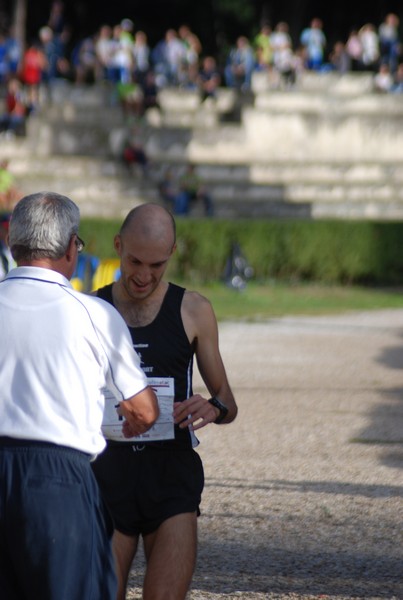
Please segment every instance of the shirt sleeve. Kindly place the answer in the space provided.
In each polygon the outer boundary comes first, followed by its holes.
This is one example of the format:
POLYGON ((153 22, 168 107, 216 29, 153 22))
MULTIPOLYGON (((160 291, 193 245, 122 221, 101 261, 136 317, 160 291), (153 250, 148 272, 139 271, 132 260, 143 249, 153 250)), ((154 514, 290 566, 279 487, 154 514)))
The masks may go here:
POLYGON ((140 359, 134 348, 128 328, 122 317, 115 308, 104 301, 97 298, 91 298, 99 303, 99 310, 93 311, 96 315, 95 324, 104 362, 106 386, 116 398, 122 400, 132 397, 147 387, 147 378, 140 365, 140 359))

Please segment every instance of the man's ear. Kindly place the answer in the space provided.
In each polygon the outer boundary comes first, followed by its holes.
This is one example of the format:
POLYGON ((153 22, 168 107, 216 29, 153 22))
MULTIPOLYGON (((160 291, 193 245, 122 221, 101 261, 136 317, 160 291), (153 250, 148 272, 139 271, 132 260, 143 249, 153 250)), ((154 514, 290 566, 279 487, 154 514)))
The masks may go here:
POLYGON ((171 253, 171 257, 175 252, 177 248, 177 246, 176 241, 172 247, 171 253))
POLYGON ((116 234, 114 238, 114 247, 118 255, 121 256, 122 243, 120 234, 116 234))
POLYGON ((65 256, 68 262, 70 262, 74 260, 76 260, 77 256, 75 255, 77 254, 75 249, 76 247, 76 239, 75 235, 72 235, 69 242, 67 249, 65 253, 65 256))

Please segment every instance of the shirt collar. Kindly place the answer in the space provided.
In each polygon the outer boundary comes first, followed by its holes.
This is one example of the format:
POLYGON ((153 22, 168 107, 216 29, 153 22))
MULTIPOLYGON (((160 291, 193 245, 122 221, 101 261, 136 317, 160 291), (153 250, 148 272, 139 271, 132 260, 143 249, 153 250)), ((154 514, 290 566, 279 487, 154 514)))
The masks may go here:
POLYGON ((55 283, 71 288, 72 286, 69 280, 65 276, 58 272, 53 270, 41 267, 25 266, 24 266, 11 269, 4 279, 6 280, 16 278, 34 279, 39 281, 43 281, 55 283))

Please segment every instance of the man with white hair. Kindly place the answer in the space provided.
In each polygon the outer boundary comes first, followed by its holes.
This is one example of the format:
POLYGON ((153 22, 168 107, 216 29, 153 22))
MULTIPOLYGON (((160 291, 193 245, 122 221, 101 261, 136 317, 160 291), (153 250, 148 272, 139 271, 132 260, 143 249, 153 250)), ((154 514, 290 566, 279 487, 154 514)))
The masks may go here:
POLYGON ((69 198, 49 191, 25 196, 15 206, 9 228, 9 244, 17 265, 0 284, 0 365, 0 583, 1 597, 8 600, 31 598, 41 600, 116 600, 116 579, 110 541, 113 525, 102 501, 90 463, 106 447, 101 427, 106 387, 113 398, 111 410, 119 413, 117 427, 124 437, 144 433, 155 421, 159 413, 157 401, 140 366, 125 323, 116 310, 102 300, 74 291, 69 282, 84 244, 78 235, 79 209, 69 198))

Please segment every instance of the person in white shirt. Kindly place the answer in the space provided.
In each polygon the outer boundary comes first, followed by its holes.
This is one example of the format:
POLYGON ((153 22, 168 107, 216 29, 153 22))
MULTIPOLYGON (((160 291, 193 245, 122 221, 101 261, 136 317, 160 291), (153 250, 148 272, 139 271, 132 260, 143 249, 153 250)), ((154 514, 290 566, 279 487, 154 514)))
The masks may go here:
POLYGON ((9 227, 9 246, 17 264, 0 283, 0 328, 2 339, 0 346, 0 509, 0 590, 3 598, 35 598, 43 600, 114 600, 116 595, 116 578, 111 549, 112 522, 101 498, 90 464, 106 446, 101 430, 106 389, 114 396, 123 434, 129 437, 143 433, 152 426, 159 414, 156 396, 148 385, 124 321, 115 309, 102 300, 76 292, 69 283, 84 243, 78 236, 79 208, 68 198, 52 192, 40 192, 22 198, 14 208, 9 227))

